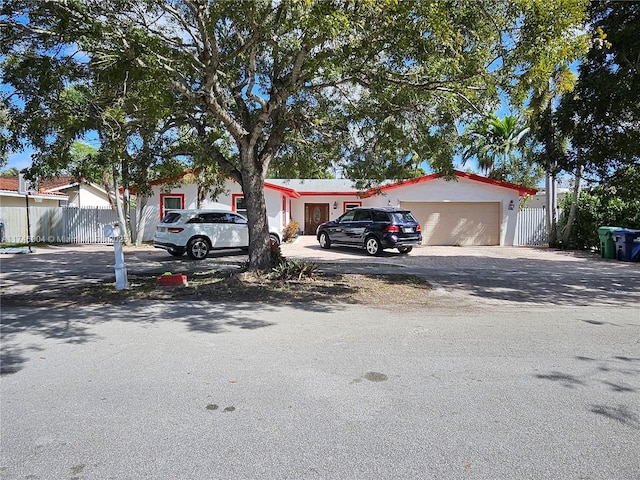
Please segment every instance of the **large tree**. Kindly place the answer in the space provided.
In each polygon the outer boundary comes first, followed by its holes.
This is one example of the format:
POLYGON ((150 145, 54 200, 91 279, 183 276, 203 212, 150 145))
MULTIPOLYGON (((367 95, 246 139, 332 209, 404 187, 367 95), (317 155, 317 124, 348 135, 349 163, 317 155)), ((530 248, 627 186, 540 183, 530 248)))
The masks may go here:
POLYGON ((592 46, 579 68, 579 78, 572 95, 564 98, 558 112, 560 124, 570 137, 574 153, 569 162, 584 164, 586 174, 597 180, 607 180, 617 169, 640 164, 640 2, 624 2, 602 1, 591 3, 590 12, 592 46))
MULTIPOLYGON (((581 177, 602 187, 601 192, 613 192, 621 204, 637 205, 637 175, 640 165, 640 2, 624 2, 602 1, 592 3, 589 10, 590 20, 591 47, 578 69, 579 77, 571 95, 565 95, 555 116, 550 117, 550 123, 557 123, 560 135, 569 138, 571 148, 566 155, 558 156, 560 168, 575 172, 575 179, 573 200, 563 235, 563 243, 568 245, 574 225, 578 220, 580 184, 581 177)), ((635 221, 630 214, 629 222, 635 221)))
MULTIPOLYGON (((232 146, 231 156, 219 153, 215 143, 210 144, 209 158, 242 186, 247 205, 250 244, 249 265, 252 270, 270 268, 269 236, 263 184, 271 163, 281 158, 304 167, 317 152, 336 152, 341 158, 318 154, 315 162, 344 161, 343 169, 363 178, 409 177, 419 162, 428 161, 435 170, 444 173, 452 171, 452 155, 460 122, 468 122, 493 109, 501 90, 521 100, 539 83, 548 79, 554 64, 575 58, 585 45, 579 33, 588 0, 566 0, 550 3, 546 0, 476 1, 437 0, 426 2, 387 0, 257 0, 245 3, 234 0, 5 0, 0 21, 2 53, 16 62, 33 55, 58 67, 99 70, 124 61, 131 70, 145 71, 179 99, 175 108, 194 121, 204 122, 206 129, 223 130, 232 146)), ((45 81, 52 75, 40 71, 45 81)))

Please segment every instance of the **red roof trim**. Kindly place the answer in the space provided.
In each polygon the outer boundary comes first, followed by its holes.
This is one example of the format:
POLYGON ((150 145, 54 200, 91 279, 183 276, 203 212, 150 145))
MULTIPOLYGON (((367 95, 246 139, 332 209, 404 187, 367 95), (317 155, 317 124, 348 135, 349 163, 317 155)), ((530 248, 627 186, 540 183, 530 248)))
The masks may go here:
POLYGON ((266 182, 264 184, 265 188, 267 188, 278 191, 284 194, 288 195, 293 198, 300 198, 301 194, 294 189, 266 182))
POLYGON ((298 194, 301 196, 360 196, 361 192, 357 191, 305 191, 298 194))
MULTIPOLYGON (((527 194, 534 196, 538 189, 513 184, 511 183, 480 176, 475 174, 455 170, 456 177, 464 178, 499 187, 517 190, 520 196, 527 194)), ((390 185, 373 188, 364 193, 363 197, 368 197, 380 192, 384 192, 398 188, 420 183, 422 183, 441 178, 440 174, 432 174, 412 179, 401 181, 390 185)))
MULTIPOLYGON (((397 182, 392 184, 372 188, 363 192, 355 190, 351 191, 303 191, 301 192, 291 188, 266 182, 264 184, 265 188, 277 191, 296 199, 305 196, 356 196, 362 198, 370 197, 378 193, 438 179, 442 176, 435 173, 429 175, 397 182)), ((463 178, 491 185, 518 191, 519 196, 527 195, 535 195, 538 190, 533 188, 527 187, 485 177, 471 173, 455 170, 456 177, 463 178)), ((189 173, 197 173, 192 170, 187 170, 181 176, 172 178, 166 177, 149 183, 151 186, 180 180, 189 173)), ((136 189, 133 186, 131 190, 136 189)))

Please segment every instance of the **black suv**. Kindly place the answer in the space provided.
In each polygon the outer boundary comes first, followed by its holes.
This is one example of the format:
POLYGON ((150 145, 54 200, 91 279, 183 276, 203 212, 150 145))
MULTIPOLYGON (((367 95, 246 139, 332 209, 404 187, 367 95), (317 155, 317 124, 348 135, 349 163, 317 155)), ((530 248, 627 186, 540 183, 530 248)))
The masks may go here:
POLYGON ((397 248, 400 253, 409 253, 415 245, 420 245, 422 240, 421 227, 410 211, 401 208, 383 207, 358 207, 348 211, 336 219, 319 225, 316 232, 317 239, 322 248, 330 248, 332 244, 337 244, 364 248, 371 255, 379 255, 384 249, 397 248))

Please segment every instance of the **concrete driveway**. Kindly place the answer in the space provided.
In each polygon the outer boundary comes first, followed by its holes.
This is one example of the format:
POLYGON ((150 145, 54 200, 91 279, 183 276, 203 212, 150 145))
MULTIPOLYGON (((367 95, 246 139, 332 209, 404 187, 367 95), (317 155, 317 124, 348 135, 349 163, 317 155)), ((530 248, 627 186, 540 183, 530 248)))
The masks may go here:
POLYGON ((466 294, 475 301, 555 305, 640 305, 640 263, 602 259, 599 255, 588 252, 555 250, 544 247, 464 247, 426 246, 414 248, 410 255, 401 255, 395 250, 384 251, 380 257, 371 257, 361 250, 342 247, 336 247, 326 250, 320 248, 314 237, 304 236, 289 244, 283 245, 282 250, 285 256, 317 262, 325 269, 347 272, 380 273, 406 273, 420 276, 449 293, 466 294))

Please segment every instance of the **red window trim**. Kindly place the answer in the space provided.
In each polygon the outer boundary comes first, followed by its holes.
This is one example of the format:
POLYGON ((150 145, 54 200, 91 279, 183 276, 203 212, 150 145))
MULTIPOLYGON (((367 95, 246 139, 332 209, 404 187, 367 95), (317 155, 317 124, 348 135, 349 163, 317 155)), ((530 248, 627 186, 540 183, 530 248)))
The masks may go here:
POLYGON ((362 201, 347 201, 343 202, 342 212, 345 213, 347 210, 346 206, 348 205, 346 204, 356 204, 361 207, 362 205, 362 201))
POLYGON ((244 195, 242 194, 232 194, 231 197, 231 204, 232 202, 231 208, 233 212, 236 212, 236 199, 239 198, 244 198, 244 195))
POLYGON ((168 197, 171 198, 180 198, 181 204, 181 208, 184 209, 185 207, 185 194, 183 193, 161 193, 160 196, 160 219, 162 220, 164 217, 164 199, 168 197))

